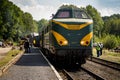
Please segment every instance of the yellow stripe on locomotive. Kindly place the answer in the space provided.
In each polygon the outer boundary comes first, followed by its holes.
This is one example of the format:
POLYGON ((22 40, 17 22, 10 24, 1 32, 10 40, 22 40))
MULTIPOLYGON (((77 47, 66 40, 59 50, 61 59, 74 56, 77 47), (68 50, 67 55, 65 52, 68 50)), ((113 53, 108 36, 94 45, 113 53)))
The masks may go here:
POLYGON ((81 45, 84 46, 88 46, 89 45, 93 35, 93 32, 91 32, 84 37, 83 38, 80 42, 81 45))
POLYGON ((64 24, 64 23, 53 20, 51 21, 69 30, 79 30, 93 23, 91 22, 87 22, 83 24, 77 24, 79 25, 73 24, 64 24))
POLYGON ((55 31, 52 30, 52 32, 57 41, 60 46, 64 46, 69 44, 68 43, 67 39, 66 39, 60 34, 55 31))

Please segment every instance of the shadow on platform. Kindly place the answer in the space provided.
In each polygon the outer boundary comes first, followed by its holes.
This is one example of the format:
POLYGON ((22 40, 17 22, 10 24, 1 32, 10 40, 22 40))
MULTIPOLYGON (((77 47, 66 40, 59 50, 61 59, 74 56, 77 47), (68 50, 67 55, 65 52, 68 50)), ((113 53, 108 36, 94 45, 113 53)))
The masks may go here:
POLYGON ((25 53, 16 63, 15 65, 24 66, 49 66, 47 62, 43 57, 41 54, 42 53, 25 53))

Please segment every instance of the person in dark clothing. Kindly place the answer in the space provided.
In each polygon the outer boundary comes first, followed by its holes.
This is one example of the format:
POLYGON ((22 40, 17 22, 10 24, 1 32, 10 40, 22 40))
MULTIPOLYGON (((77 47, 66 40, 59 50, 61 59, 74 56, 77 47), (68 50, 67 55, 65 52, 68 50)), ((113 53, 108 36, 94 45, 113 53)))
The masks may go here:
POLYGON ((99 43, 100 51, 100 55, 102 55, 103 44, 101 43, 99 43))
POLYGON ((30 49, 28 40, 26 40, 24 44, 25 52, 28 52, 26 53, 30 52, 30 49))

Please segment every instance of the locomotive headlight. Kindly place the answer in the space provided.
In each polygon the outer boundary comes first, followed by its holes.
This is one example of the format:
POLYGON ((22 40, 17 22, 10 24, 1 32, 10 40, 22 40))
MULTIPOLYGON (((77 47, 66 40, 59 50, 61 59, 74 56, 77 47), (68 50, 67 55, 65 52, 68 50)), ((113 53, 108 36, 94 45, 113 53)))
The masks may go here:
POLYGON ((69 44, 68 43, 68 41, 61 40, 60 42, 59 40, 59 43, 61 46, 69 44))
POLYGON ((87 46, 89 43, 89 41, 81 41, 81 45, 83 46, 87 46))
POLYGON ((68 44, 68 41, 66 41, 62 42, 66 45, 68 44))
POLYGON ((82 46, 85 42, 83 41, 82 41, 80 42, 82 46))

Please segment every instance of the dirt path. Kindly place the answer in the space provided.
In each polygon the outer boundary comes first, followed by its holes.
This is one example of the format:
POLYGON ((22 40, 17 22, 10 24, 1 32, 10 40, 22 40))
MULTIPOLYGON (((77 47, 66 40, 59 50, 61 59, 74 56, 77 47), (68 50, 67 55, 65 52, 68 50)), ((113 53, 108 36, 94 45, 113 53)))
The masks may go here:
POLYGON ((6 47, 8 48, 0 48, 0 61, 7 53, 7 52, 11 50, 11 47, 6 47))

